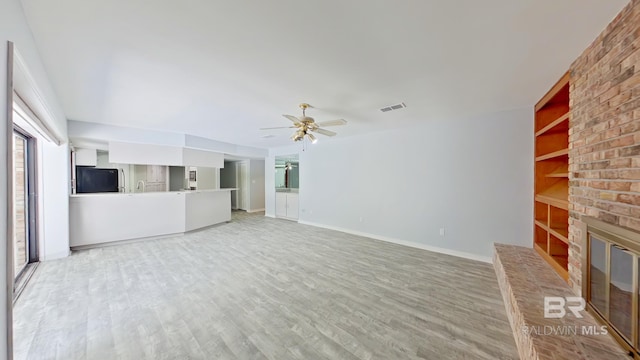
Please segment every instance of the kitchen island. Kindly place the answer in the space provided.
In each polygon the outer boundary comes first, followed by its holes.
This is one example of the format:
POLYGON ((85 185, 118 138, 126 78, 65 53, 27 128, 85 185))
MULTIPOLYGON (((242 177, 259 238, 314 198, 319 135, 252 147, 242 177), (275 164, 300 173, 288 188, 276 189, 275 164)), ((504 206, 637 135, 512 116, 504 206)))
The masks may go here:
POLYGON ((98 193, 70 195, 70 248, 77 249, 123 241, 174 235, 229 221, 231 220, 231 202, 230 191, 235 189, 206 190, 136 193, 98 193))

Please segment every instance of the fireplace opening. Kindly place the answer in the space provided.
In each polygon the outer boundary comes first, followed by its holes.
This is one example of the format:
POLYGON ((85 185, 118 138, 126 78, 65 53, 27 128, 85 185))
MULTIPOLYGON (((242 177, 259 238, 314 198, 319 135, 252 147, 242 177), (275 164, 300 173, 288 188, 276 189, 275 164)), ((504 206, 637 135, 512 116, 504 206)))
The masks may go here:
POLYGON ((583 296, 587 303, 587 307, 595 316, 599 320, 608 326, 612 335, 628 350, 633 354, 635 359, 640 359, 640 345, 639 290, 640 233, 592 218, 582 217, 583 222, 587 224, 583 237, 584 255, 582 263, 583 273, 583 296))

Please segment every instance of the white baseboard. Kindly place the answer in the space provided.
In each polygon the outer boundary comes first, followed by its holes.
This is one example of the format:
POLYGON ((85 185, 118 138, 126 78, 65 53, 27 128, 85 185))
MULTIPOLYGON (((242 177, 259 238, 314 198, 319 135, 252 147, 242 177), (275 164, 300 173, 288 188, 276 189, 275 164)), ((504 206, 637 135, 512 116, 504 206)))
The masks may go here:
POLYGON ((40 257, 39 261, 49 261, 64 258, 69 256, 70 254, 70 250, 65 251, 52 254, 49 254, 45 256, 40 257))
POLYGON ((265 213, 265 217, 274 218, 276 218, 275 215, 267 213, 265 213))
POLYGON ((379 235, 362 232, 343 228, 326 225, 307 221, 299 220, 298 222, 301 224, 313 226, 342 232, 354 235, 361 236, 396 244, 429 251, 458 257, 482 262, 492 264, 493 262, 492 258, 490 257, 450 249, 427 245, 419 243, 397 239, 379 235))
MULTIPOLYGON (((120 245, 135 243, 145 241, 154 240, 158 240, 176 237, 185 235, 187 232, 181 232, 177 233, 167 234, 162 235, 120 240, 110 241, 101 243, 80 245, 76 246, 71 246, 70 250, 73 251, 85 250, 97 248, 101 248, 120 245)), ((195 229, 188 232, 194 232, 213 226, 219 225, 220 224, 216 224, 203 228, 195 229)))
POLYGON ((247 210, 246 212, 248 213, 263 212, 265 211, 265 208, 260 208, 262 209, 255 209, 247 210))

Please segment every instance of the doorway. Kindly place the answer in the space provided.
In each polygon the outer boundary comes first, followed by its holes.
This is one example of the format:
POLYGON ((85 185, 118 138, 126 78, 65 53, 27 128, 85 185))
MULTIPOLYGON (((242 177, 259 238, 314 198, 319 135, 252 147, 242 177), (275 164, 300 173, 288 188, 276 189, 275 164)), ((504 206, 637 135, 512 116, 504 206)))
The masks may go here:
POLYGON ((250 194, 249 189, 249 184, 248 165, 246 161, 241 162, 237 163, 237 186, 238 190, 236 191, 237 195, 237 204, 238 208, 245 211, 249 210, 249 198, 250 194))
POLYGON ((14 291, 26 272, 30 264, 38 261, 37 236, 37 210, 36 153, 36 139, 22 129, 15 127, 13 133, 13 161, 12 178, 14 191, 13 202, 13 224, 14 230, 13 249, 14 271, 14 291))

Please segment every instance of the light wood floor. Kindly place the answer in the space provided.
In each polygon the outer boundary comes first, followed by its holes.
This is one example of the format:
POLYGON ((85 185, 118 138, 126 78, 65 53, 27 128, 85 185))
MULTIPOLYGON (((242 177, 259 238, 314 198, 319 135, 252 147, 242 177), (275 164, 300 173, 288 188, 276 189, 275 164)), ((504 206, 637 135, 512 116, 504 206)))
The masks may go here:
POLYGON ((232 222, 183 236, 76 252, 67 259, 42 263, 15 306, 14 346, 16 359, 403 359, 517 359, 517 353, 493 269, 490 265, 257 215, 235 213, 232 222))

